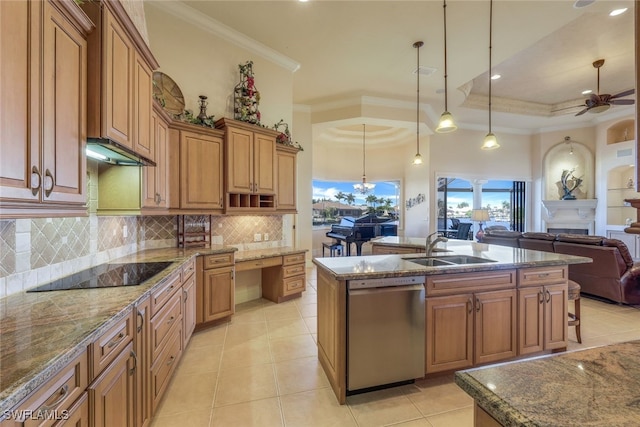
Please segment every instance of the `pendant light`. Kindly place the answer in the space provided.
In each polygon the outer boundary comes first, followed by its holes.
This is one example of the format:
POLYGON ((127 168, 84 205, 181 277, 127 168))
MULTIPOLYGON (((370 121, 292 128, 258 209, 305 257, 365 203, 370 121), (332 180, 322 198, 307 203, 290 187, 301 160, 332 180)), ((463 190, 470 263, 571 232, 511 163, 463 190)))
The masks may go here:
POLYGON ((358 184, 354 184, 354 190, 362 194, 367 194, 375 188, 375 184, 370 183, 366 181, 365 160, 366 160, 365 153, 365 142, 366 126, 367 125, 363 124, 363 169, 362 182, 358 184))
POLYGON ((492 69, 491 55, 492 45, 492 28, 493 6, 493 0, 490 0, 490 12, 489 35, 489 69, 488 73, 489 77, 489 131, 485 137, 481 149, 485 150, 489 150, 496 149, 500 147, 494 134, 492 133, 491 118, 492 109, 491 108, 492 94, 491 90, 492 86, 492 81, 491 77, 492 69))
POLYGON ((419 89, 420 85, 420 58, 419 54, 420 48, 425 44, 421 41, 416 41, 413 45, 417 52, 417 63, 416 74, 417 78, 416 113, 416 154, 413 160, 413 165, 422 165, 423 161, 421 154, 420 156, 419 145, 420 109, 419 89))
POLYGON ((447 47, 446 18, 446 0, 443 0, 444 29, 444 79, 445 85, 444 89, 445 103, 445 110, 442 114, 438 125, 435 132, 442 133, 446 133, 454 131, 457 129, 457 125, 455 123, 451 114, 448 110, 448 90, 447 79, 448 75, 447 70, 447 47))

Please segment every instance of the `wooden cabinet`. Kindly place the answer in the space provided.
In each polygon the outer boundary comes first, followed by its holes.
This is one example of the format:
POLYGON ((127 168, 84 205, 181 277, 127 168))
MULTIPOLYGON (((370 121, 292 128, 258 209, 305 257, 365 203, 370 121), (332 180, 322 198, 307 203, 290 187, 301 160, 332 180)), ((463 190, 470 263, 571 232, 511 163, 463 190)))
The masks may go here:
POLYGON ((288 212, 297 213, 297 208, 296 196, 297 192, 297 154, 299 150, 297 148, 284 146, 280 144, 276 144, 276 167, 277 175, 276 210, 280 212, 288 212))
POLYGON ((306 289, 305 255, 304 251, 299 253, 289 254, 282 256, 282 265, 274 266, 266 268, 262 268, 262 294, 264 298, 274 302, 279 303, 291 298, 297 296, 306 289))
POLYGON ((483 273, 465 273, 428 276, 426 286, 426 372, 431 373, 471 367, 475 365, 509 359, 517 355, 517 309, 516 274, 515 270, 499 270, 483 273))
POLYGON ((154 105, 151 117, 152 141, 154 145, 156 167, 142 167, 142 201, 141 205, 143 210, 150 209, 169 209, 169 186, 170 174, 179 172, 177 169, 173 171, 169 168, 169 125, 170 119, 156 101, 154 105))
POLYGON ((226 212, 257 211, 275 211, 276 178, 276 138, 279 132, 243 122, 225 118, 216 121, 216 127, 225 130, 225 192, 227 196, 226 212))
POLYGON ((197 325, 231 316, 235 311, 235 285, 234 252, 229 253, 217 254, 198 257, 196 262, 196 270, 197 274, 196 279, 196 291, 199 303, 196 308, 196 321, 197 325))
POLYGON ((150 303, 150 298, 146 296, 143 300, 137 303, 135 308, 136 320, 136 327, 133 340, 134 344, 134 351, 138 359, 138 365, 135 374, 135 426, 142 427, 149 425, 151 417, 150 370, 151 355, 150 340, 150 322, 151 318, 150 303))
POLYGON ((186 348, 186 345, 190 339, 196 325, 196 286, 195 263, 195 259, 189 263, 189 265, 183 268, 183 277, 182 281, 183 285, 183 327, 184 333, 183 342, 184 340, 183 348, 186 348))
POLYGON ((0 120, 3 124, 0 128, 0 202, 0 217, 24 217, 62 215, 86 215, 86 163, 84 151, 86 142, 87 60, 87 34, 92 28, 91 22, 75 4, 49 1, 36 2, 0 2, 0 54, 2 58, 0 66, 0 93, 0 120))
POLYGON ((154 160, 155 154, 151 134, 152 88, 152 70, 158 68, 158 64, 127 14, 120 2, 83 2, 82 7, 96 25, 96 29, 89 35, 88 128, 88 137, 93 138, 108 138, 150 160, 154 160))
POLYGON ((423 248, 412 247, 392 246, 380 245, 373 242, 372 245, 372 255, 389 254, 404 254, 421 253, 425 253, 423 248))
POLYGON ((216 211, 222 211, 224 207, 223 202, 223 143, 224 133, 221 131, 175 121, 170 124, 170 145, 169 164, 172 176, 175 168, 179 169, 178 180, 170 179, 170 207, 173 207, 173 199, 179 200, 176 207, 180 212, 209 214, 216 211))
POLYGON ((129 341, 127 345, 109 365, 88 388, 93 427, 103 427, 120 426, 125 427, 134 426, 135 397, 134 384, 136 368, 136 356, 133 350, 133 342, 129 341))
POLYGON ((518 353, 522 355, 540 352, 547 350, 563 349, 567 347, 568 326, 567 321, 568 310, 567 279, 568 275, 566 267, 552 267, 550 268, 536 268, 521 270, 519 276, 518 304, 519 308, 519 328, 518 353))

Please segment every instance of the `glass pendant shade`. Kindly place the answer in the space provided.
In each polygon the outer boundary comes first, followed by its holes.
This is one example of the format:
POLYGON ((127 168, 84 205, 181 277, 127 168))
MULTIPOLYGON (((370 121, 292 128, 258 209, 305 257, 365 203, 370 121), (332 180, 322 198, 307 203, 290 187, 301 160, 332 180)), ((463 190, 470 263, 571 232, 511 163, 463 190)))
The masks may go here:
POLYGON ((456 125, 450 112, 446 111, 441 114, 439 123, 436 129, 436 132, 441 133, 446 133, 454 131, 457 129, 457 125, 456 125))
POLYGON ((423 164, 423 159, 419 152, 417 153, 414 158, 412 163, 415 165, 419 165, 423 164))
POLYGON ((496 136, 491 132, 489 132, 485 137, 481 149, 486 150, 491 150, 499 148, 500 146, 497 141, 496 136))

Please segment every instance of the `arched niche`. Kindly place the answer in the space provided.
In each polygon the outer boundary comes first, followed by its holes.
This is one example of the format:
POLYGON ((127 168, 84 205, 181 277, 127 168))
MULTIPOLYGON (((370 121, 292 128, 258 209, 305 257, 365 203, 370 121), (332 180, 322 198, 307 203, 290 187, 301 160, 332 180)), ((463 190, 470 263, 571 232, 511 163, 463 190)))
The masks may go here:
POLYGON ((581 186, 573 192, 577 199, 593 199, 595 194, 594 191, 594 160, 592 152, 583 144, 574 140, 567 139, 550 148, 545 155, 543 165, 543 200, 561 200, 563 192, 560 182, 564 170, 573 170, 573 175, 583 180, 581 186))

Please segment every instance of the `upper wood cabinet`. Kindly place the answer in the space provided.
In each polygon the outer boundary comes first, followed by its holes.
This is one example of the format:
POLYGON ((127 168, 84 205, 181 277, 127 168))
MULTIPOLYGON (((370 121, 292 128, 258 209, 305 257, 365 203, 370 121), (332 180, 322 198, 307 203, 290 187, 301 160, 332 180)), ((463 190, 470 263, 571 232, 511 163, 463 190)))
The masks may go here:
POLYGON ((152 141, 151 117, 152 105, 152 70, 158 68, 158 64, 120 3, 116 1, 104 1, 102 2, 83 2, 82 8, 96 25, 96 30, 89 35, 88 112, 88 137, 93 138, 107 138, 151 160, 155 159, 154 145, 152 141))
POLYGON ((169 208, 169 195, 168 190, 171 171, 169 167, 169 123, 171 120, 168 116, 161 108, 155 101, 151 117, 152 141, 154 145, 156 167, 142 167, 142 208, 161 209, 165 209, 169 208))
POLYGON ((296 157, 299 150, 297 148, 276 144, 276 151, 277 188, 276 199, 276 210, 279 212, 286 212, 297 213, 297 208, 296 196, 297 188, 297 180, 296 157))
POLYGON ((87 34, 93 26, 85 14, 72 2, 45 1, 41 2, 0 2, 0 89, 0 152, 0 218, 19 217, 74 215, 85 215, 86 162, 84 152, 86 140, 86 100, 87 34))
POLYGON ((170 179, 170 199, 173 200, 176 196, 179 201, 179 211, 187 213, 209 213, 223 210, 223 143, 224 133, 220 130, 174 121, 170 126, 170 164, 173 171, 175 158, 179 159, 179 180, 170 179))

